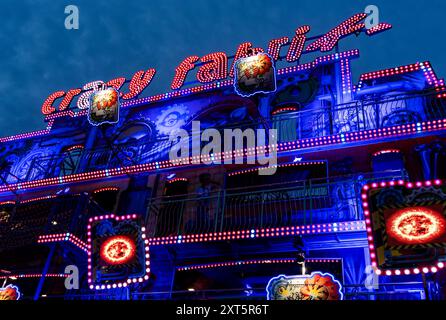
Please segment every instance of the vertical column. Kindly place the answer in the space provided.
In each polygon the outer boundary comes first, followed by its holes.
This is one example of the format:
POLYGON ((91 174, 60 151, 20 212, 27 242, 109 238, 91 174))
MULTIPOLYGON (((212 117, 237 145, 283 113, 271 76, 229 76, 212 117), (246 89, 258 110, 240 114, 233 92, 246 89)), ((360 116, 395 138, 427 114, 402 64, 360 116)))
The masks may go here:
POLYGON ((89 157, 90 157, 88 153, 93 147, 97 136, 98 128, 99 127, 93 126, 92 126, 89 131, 85 144, 83 152, 81 159, 79 163, 78 170, 79 171, 75 173, 85 172, 87 168, 89 157))

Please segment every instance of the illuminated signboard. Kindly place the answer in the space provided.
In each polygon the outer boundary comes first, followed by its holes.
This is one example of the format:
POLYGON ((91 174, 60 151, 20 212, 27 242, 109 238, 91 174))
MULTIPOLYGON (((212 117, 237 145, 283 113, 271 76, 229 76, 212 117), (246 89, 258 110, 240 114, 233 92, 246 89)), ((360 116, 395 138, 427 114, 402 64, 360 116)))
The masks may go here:
POLYGON ((434 272, 443 267, 443 263, 438 261, 438 255, 445 254, 446 250, 446 186, 439 180, 412 183, 413 182, 398 181, 387 181, 364 185, 362 195, 372 266, 376 268, 376 272, 381 275, 384 270, 386 275, 397 275, 425 272, 434 272))
POLYGON ((113 265, 120 265, 131 262, 135 258, 136 254, 136 246, 135 241, 132 237, 126 236, 119 235, 106 238, 102 243, 100 247, 100 258, 108 264, 113 265))
POLYGON ((343 300, 342 286, 338 280, 328 273, 314 272, 310 275, 298 275, 290 276, 280 275, 271 279, 266 288, 268 300, 343 300))
POLYGON ((116 216, 112 214, 91 218, 88 225, 88 281, 90 289, 108 289, 125 287, 132 283, 142 282, 149 278, 150 269, 148 241, 145 234, 145 228, 141 226, 141 222, 136 215, 116 216))
MULTIPOLYGON (((273 39, 269 42, 266 53, 275 61, 279 60, 281 50, 288 46, 285 62, 294 64, 304 54, 318 51, 323 52, 328 52, 334 49, 339 40, 349 35, 363 31, 370 36, 392 28, 389 23, 381 23, 371 29, 365 30, 365 25, 363 21, 367 16, 364 12, 352 16, 325 34, 309 43, 305 48, 310 27, 305 25, 297 28, 294 35, 291 39, 285 36, 273 39)), ((200 57, 195 55, 187 57, 175 68, 175 73, 171 85, 172 90, 180 89, 186 82, 186 78, 192 70, 197 69, 196 76, 197 82, 205 84, 220 81, 234 77, 234 65, 240 59, 266 51, 262 48, 254 47, 251 42, 244 42, 238 47, 234 56, 229 58, 224 52, 216 52, 200 57), (232 57, 233 61, 230 65, 228 61, 232 57)), ((50 94, 44 102, 41 109, 43 114, 47 115, 68 109, 75 97, 79 96, 77 100, 77 108, 86 109, 86 102, 90 94, 101 81, 95 81, 85 85, 81 88, 71 89, 67 91, 60 90, 50 94), (55 101, 61 99, 57 107, 55 101)), ((151 68, 137 71, 130 80, 120 77, 105 82, 105 86, 115 88, 119 93, 119 97, 123 100, 132 100, 141 94, 150 84, 156 73, 156 69, 151 68), (127 89, 122 89, 127 82, 127 89)))
POLYGON ((89 107, 88 118, 89 122, 93 125, 99 125, 107 123, 110 124, 117 123, 119 120, 119 94, 117 90, 113 88, 105 88, 93 92, 90 97, 90 102, 89 107))
POLYGON ((266 53, 260 53, 237 60, 234 67, 235 75, 234 88, 237 93, 242 96, 248 97, 257 93, 266 93, 275 91, 276 87, 276 77, 273 59, 266 53))
POLYGON ((10 284, 11 285, 9 285, 5 287, 0 287, 0 301, 5 300, 19 300, 21 295, 20 291, 19 291, 18 287, 15 286, 10 284))

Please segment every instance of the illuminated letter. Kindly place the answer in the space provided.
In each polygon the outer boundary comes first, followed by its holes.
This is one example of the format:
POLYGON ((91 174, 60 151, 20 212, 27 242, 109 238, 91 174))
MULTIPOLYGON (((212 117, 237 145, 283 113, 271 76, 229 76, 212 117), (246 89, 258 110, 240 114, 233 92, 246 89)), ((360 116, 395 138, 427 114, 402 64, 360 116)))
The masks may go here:
POLYGON ((221 52, 213 53, 204 56, 199 60, 204 63, 199 69, 197 73, 197 77, 198 81, 202 83, 206 83, 211 82, 215 80, 225 79, 227 76, 227 57, 225 53, 221 52))
POLYGON ((308 51, 314 51, 319 50, 323 52, 329 51, 333 49, 338 41, 343 37, 360 30, 365 27, 364 23, 357 23, 363 19, 367 16, 364 12, 353 16, 346 20, 323 36, 312 43, 305 49, 308 51))
POLYGON ((144 72, 143 70, 136 72, 132 78, 129 84, 129 88, 130 92, 123 95, 122 98, 125 99, 131 99, 135 97, 141 93, 150 83, 154 76, 156 72, 156 70, 152 68, 144 72))
POLYGON ((56 110, 55 109, 53 106, 54 101, 58 98, 59 98, 65 95, 65 92, 63 91, 59 91, 52 93, 44 102, 41 109, 41 110, 44 115, 47 115, 52 113, 56 110))
POLYGON ((71 89, 66 93, 63 91, 58 91, 50 95, 45 101, 42 107, 42 113, 46 115, 53 113, 56 110, 53 105, 55 100, 60 97, 64 97, 60 104, 58 109, 60 111, 64 110, 68 108, 73 98, 74 97, 79 94, 82 90, 80 89, 71 89))
POLYGON ((264 52, 265 51, 261 48, 252 48, 252 43, 250 42, 247 42, 240 44, 238 48, 230 69, 229 73, 230 77, 234 77, 234 67, 235 63, 238 59, 243 58, 248 56, 248 51, 251 51, 253 55, 254 55, 260 52, 264 52))
MULTIPOLYGON (((118 77, 120 78, 113 79, 107 82, 106 84, 108 87, 112 87, 116 89, 119 92, 120 89, 124 83, 126 79, 123 77, 118 77)), ((122 93, 120 93, 120 96, 122 96, 122 93)))
POLYGON ((104 82, 99 80, 97 81, 90 82, 84 85, 82 89, 85 91, 81 95, 78 99, 77 103, 77 107, 80 109, 86 109, 89 107, 90 103, 90 97, 93 92, 98 90, 102 87, 104 86, 104 82))
POLYGON ((286 60, 289 62, 293 62, 297 61, 300 57, 302 53, 306 39, 306 35, 305 35, 310 29, 310 27, 305 25, 300 27, 296 29, 295 34, 295 35, 292 40, 287 54, 286 60))
POLYGON ((186 78, 188 72, 196 67, 194 63, 198 61, 199 57, 197 56, 190 56, 181 62, 181 64, 177 67, 175 71, 175 75, 173 81, 171 85, 171 89, 176 90, 174 89, 178 89, 183 85, 186 78))
POLYGON ((274 39, 269 42, 268 49, 268 54, 276 61, 278 60, 280 52, 281 47, 289 41, 289 38, 287 37, 281 37, 283 38, 274 39))
POLYGON ((78 88, 76 89, 72 89, 67 92, 59 107, 59 111, 67 109, 71 103, 71 102, 73 99, 73 97, 77 96, 82 90, 78 88))

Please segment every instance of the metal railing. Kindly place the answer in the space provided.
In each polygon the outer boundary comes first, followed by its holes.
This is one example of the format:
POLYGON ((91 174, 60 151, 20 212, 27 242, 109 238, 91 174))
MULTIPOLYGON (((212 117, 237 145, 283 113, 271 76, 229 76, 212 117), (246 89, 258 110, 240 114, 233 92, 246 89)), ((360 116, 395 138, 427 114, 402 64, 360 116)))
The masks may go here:
MULTIPOLYGON (((360 198, 360 190, 365 182, 377 180, 373 174, 367 174, 326 179, 286 182, 273 186, 263 186, 223 190, 217 191, 205 198, 197 194, 190 194, 181 196, 153 198, 149 206, 148 227, 150 235, 154 237, 239 230, 247 230, 255 228, 266 228, 336 222, 362 220, 363 216, 360 198)), ((389 171, 386 176, 390 179, 398 179, 407 178, 406 173, 401 171, 389 171)))
POLYGON ((71 233, 85 241, 87 219, 91 216, 102 214, 101 209, 85 195, 74 194, 76 195, 60 195, 54 198, 43 199, 34 201, 3 205, 0 214, 0 249, 9 249, 36 244, 38 236, 46 234, 71 233))
MULTIPOLYGON (((227 124, 223 127, 216 127, 220 130, 227 128, 238 128, 242 129, 266 127, 279 129, 279 142, 315 137, 319 137, 348 132, 355 132, 386 127, 394 125, 416 123, 428 120, 436 120, 446 118, 446 100, 437 98, 438 91, 418 93, 364 100, 356 100, 349 103, 333 106, 328 106, 323 102, 316 102, 300 111, 281 113, 274 115, 269 119, 261 119, 227 124)), ((128 166, 163 160, 167 159, 171 144, 167 138, 156 140, 146 138, 135 142, 117 145, 110 143, 88 150, 82 150, 78 158, 70 160, 68 154, 58 155, 52 155, 34 158, 25 175, 20 178, 24 181, 55 177, 66 174, 87 172, 128 166)), ((9 176, 5 179, 10 183, 18 182, 16 178, 9 176)))

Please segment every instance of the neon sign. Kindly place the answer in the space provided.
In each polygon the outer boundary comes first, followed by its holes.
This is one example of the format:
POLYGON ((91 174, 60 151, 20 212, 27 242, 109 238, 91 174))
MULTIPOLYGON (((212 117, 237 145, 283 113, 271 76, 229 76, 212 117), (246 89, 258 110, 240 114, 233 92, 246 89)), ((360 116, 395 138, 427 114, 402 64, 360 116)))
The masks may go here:
MULTIPOLYGON (((341 39, 349 35, 360 32, 366 27, 362 21, 368 16, 364 13, 354 15, 312 42, 305 49, 305 44, 309 39, 306 34, 311 30, 309 26, 305 25, 297 28, 291 40, 286 36, 274 39, 269 42, 267 52, 275 62, 279 59, 281 49, 287 46, 286 61, 290 63, 296 62, 303 54, 318 51, 324 52, 331 51, 341 39)), ((238 46, 234 57, 229 57, 223 52, 210 53, 202 57, 194 56, 187 57, 175 68, 175 72, 171 86, 172 91, 180 89, 186 82, 189 72, 197 68, 196 79, 199 83, 209 83, 223 80, 234 77, 234 65, 238 59, 247 57, 252 54, 264 52, 262 48, 254 48, 251 42, 244 42, 238 46), (234 58, 228 71, 228 58, 234 58)), ((47 115, 68 109, 75 98, 79 96, 76 104, 79 109, 87 109, 89 97, 99 84, 104 84, 104 81, 93 81, 80 88, 71 89, 67 91, 60 90, 50 94, 44 102, 41 109, 43 114, 47 115), (56 100, 62 99, 57 107, 56 100)), ((123 100, 135 99, 150 85, 156 73, 156 69, 138 70, 129 81, 122 76, 105 82, 105 86, 113 88, 120 92, 119 97, 123 100), (123 85, 128 82, 127 92, 122 92, 123 85)), ((390 29, 391 25, 387 23, 380 23, 375 27, 367 30, 366 34, 370 36, 383 31, 390 29)))
POLYGON ((389 240, 393 240, 395 243, 404 244, 422 244, 435 241, 446 233, 446 220, 441 213, 428 207, 410 207, 412 208, 399 209, 395 210, 394 214, 390 215, 388 220, 386 223, 386 228, 388 231, 389 240))
POLYGON ((275 71, 272 58, 268 54, 262 53, 258 53, 258 54, 237 60, 234 67, 235 73, 234 89, 239 95, 248 97, 257 93, 266 93, 276 91, 276 86, 275 71))
POLYGON ((339 281, 335 279, 333 275, 328 273, 314 272, 310 275, 300 275, 290 276, 280 275, 269 280, 266 290, 267 292, 267 300, 343 300, 342 286, 339 281))
POLYGON ((150 256, 147 236, 145 227, 141 227, 141 221, 136 214, 119 216, 113 214, 91 217, 87 226, 88 283, 90 289, 98 290, 127 287, 129 284, 140 283, 149 279, 150 269, 150 256))
POLYGON ((444 263, 438 260, 438 256, 446 253, 446 186, 441 180, 410 182, 399 180, 397 181, 385 181, 367 184, 363 187, 361 195, 365 218, 368 243, 370 252, 371 264, 376 274, 395 275, 404 275, 435 272, 444 267, 444 263), (424 262, 420 262, 419 255, 424 255, 424 262))
POLYGON ((11 285, 9 285, 5 287, 0 287, 0 301, 5 300, 19 300, 21 295, 20 291, 19 291, 18 287, 10 284, 11 285))

